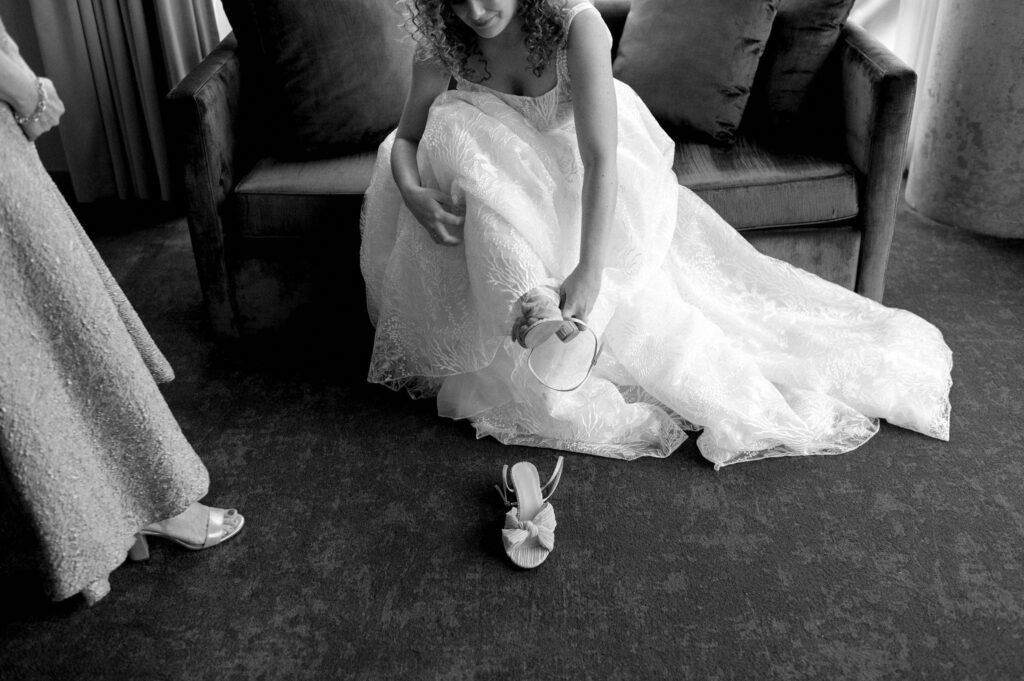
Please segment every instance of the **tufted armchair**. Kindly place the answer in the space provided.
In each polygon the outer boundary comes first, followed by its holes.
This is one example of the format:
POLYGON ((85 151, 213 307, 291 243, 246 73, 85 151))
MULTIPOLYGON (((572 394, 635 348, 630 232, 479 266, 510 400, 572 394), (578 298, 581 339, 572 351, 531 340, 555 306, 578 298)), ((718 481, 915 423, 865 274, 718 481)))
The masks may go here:
MULTIPOLYGON (((314 160, 288 160, 275 154, 259 112, 261 80, 242 59, 234 36, 229 36, 170 93, 171 112, 184 166, 188 222, 203 295, 217 337, 245 336, 285 326, 300 312, 359 310, 355 323, 367 325, 358 261, 360 208, 376 153, 367 151, 314 160)), ((758 249, 879 301, 882 297, 916 81, 916 74, 861 28, 847 23, 813 91, 814 122, 798 140, 777 138, 745 123, 735 144, 725 148, 677 134, 676 172, 680 182, 698 193, 758 249)), ((596 3, 617 41, 629 11, 629 0, 600 0, 596 3)))

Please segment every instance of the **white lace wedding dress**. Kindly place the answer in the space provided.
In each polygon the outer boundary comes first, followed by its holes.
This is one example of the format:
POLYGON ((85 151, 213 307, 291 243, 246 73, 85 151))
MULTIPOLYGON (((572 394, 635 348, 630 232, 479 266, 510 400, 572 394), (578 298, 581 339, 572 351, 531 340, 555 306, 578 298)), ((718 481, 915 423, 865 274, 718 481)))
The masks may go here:
MULTIPOLYGON (((761 255, 690 190, 679 186, 672 170, 673 144, 631 88, 615 81, 618 110, 618 192, 614 231, 599 301, 588 320, 601 336, 605 347, 591 377, 573 393, 554 392, 541 385, 525 367, 526 352, 510 339, 516 300, 532 288, 560 283, 577 264, 580 244, 582 168, 575 131, 565 50, 557 58, 558 85, 540 97, 513 96, 465 80, 433 102, 417 156, 423 183, 448 191, 466 210, 463 243, 457 247, 437 246, 405 207, 389 170, 393 135, 382 143, 363 211, 361 259, 370 316, 377 328, 368 380, 421 397, 436 396, 440 415, 471 420, 479 436, 491 435, 502 442, 554 448, 626 459, 668 455, 686 439, 685 431, 702 428, 698 449, 717 466, 771 456, 843 453, 857 447, 878 431, 878 417, 940 439, 948 439, 951 354, 937 328, 909 312, 888 308, 778 260, 761 255)), ((574 12, 594 9, 584 2, 574 12)))

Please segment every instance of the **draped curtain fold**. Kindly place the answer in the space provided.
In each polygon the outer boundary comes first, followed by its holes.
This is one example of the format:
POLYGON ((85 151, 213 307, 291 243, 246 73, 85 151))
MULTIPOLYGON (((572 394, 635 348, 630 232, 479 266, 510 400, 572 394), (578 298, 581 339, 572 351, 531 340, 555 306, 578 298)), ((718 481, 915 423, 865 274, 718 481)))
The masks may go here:
POLYGON ((164 95, 216 45, 218 39, 213 0, 32 0, 32 13, 46 75, 53 80, 68 110, 59 128, 76 199, 87 202, 103 198, 171 200, 174 183, 168 155, 164 109, 164 95))
POLYGON ((926 96, 925 85, 930 68, 930 61, 933 51, 940 0, 901 0, 897 22, 897 29, 893 48, 896 54, 914 68, 918 75, 918 84, 915 98, 914 115, 911 120, 907 158, 907 164, 911 162, 911 151, 914 147, 920 131, 921 114, 926 96))
POLYGON ((910 153, 920 129, 918 124, 925 97, 925 85, 932 53, 940 0, 857 0, 850 15, 850 19, 867 29, 918 73, 918 85, 915 100, 914 115, 911 121, 907 159, 910 163, 910 153))

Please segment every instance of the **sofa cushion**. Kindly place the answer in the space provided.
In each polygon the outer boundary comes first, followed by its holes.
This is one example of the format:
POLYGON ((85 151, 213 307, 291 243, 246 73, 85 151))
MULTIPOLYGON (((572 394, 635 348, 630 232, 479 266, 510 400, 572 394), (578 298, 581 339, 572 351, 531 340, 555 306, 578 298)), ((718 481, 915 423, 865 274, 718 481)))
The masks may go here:
MULTIPOLYGON (((738 230, 785 227, 840 222, 855 217, 859 211, 855 170, 847 164, 806 154, 788 154, 771 151, 749 137, 741 136, 731 148, 696 142, 677 143, 674 167, 679 183, 693 190, 738 230)), ((324 225, 352 223, 357 220, 364 192, 368 188, 376 156, 375 152, 365 152, 328 159, 301 161, 264 158, 236 185, 231 208, 242 237, 299 237, 324 229, 324 225)))
POLYGON ((633 87, 658 119, 669 128, 687 127, 705 134, 718 143, 729 144, 734 140, 775 14, 777 0, 634 0, 626 21, 613 65, 616 77, 633 87))
POLYGON ((812 84, 837 42, 843 25, 855 0, 781 0, 768 42, 759 65, 747 110, 753 126, 781 133, 796 132, 812 84))
POLYGON ((409 84, 414 43, 401 27, 402 19, 392 0, 224 0, 224 6, 239 43, 244 67, 255 87, 260 88, 259 105, 276 107, 277 134, 282 138, 274 148, 297 157, 318 157, 375 147, 398 121, 409 84))
POLYGON ((368 188, 376 157, 375 150, 328 159, 304 161, 295 161, 267 158, 261 160, 236 186, 231 207, 235 223, 241 236, 251 238, 300 237, 316 233, 335 225, 341 228, 358 227, 359 213, 364 193, 368 188))
POLYGON ((857 216, 859 209, 855 169, 847 164, 811 155, 771 151, 750 137, 740 136, 732 147, 727 149, 714 145, 695 142, 677 143, 674 167, 679 183, 691 189, 709 204, 737 230, 837 222, 857 216))

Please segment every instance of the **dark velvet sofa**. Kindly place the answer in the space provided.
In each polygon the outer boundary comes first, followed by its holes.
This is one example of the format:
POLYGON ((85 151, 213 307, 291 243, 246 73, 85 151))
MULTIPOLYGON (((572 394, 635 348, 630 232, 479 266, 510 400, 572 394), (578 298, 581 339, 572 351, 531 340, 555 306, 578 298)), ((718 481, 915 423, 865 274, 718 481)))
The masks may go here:
MULTIPOLYGON (((285 327, 303 314, 348 316, 351 323, 367 325, 358 262, 360 207, 373 165, 374 151, 311 161, 287 161, 272 155, 271 132, 261 125, 259 76, 247 72, 233 35, 228 37, 170 93, 170 108, 184 170, 188 222, 202 291, 214 332, 218 337, 237 337, 285 327)), ((693 189, 762 252, 794 264, 876 300, 882 299, 916 79, 914 72, 860 28, 848 23, 814 87, 815 121, 796 139, 777 139, 742 130, 737 142, 728 149, 678 135, 675 167, 680 183, 693 189)), ((615 38, 620 35, 630 6, 628 0, 596 1, 615 38)))

